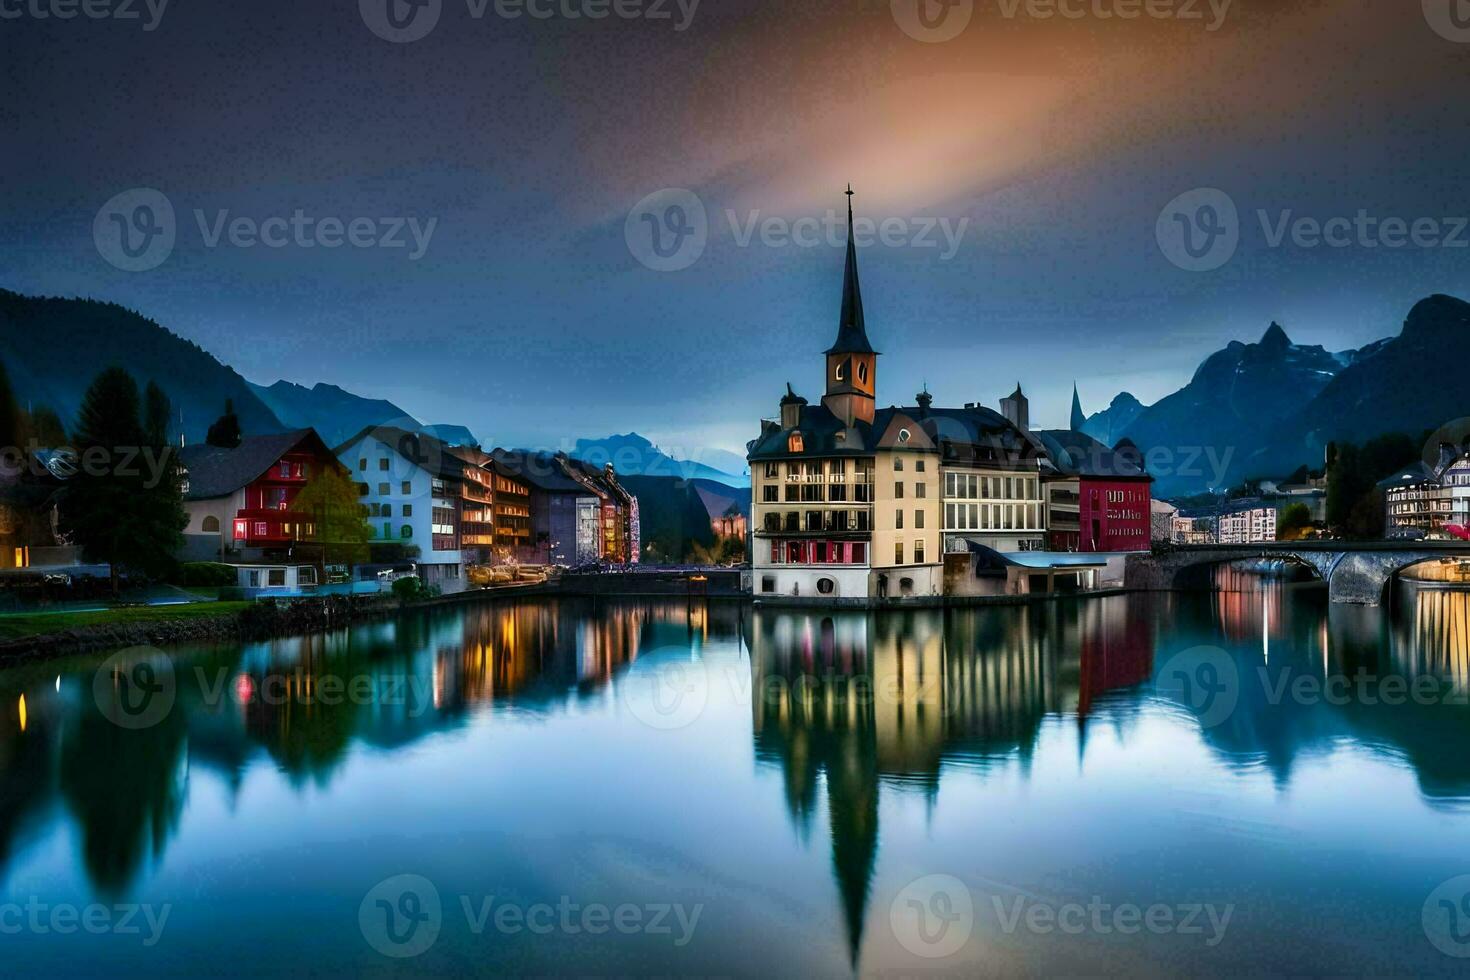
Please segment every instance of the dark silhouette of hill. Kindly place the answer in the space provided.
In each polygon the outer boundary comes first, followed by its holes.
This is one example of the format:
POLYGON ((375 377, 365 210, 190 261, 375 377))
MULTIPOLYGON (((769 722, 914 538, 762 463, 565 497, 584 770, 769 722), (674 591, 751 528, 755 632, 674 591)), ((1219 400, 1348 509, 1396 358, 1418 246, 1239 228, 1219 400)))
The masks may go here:
POLYGON ((203 441, 210 424, 222 414, 226 398, 232 400, 245 434, 283 432, 286 427, 252 390, 244 378, 197 345, 172 333, 157 323, 117 304, 80 299, 26 297, 0 288, 0 361, 6 365, 20 403, 53 408, 70 430, 85 390, 97 374, 110 366, 121 366, 132 374, 141 387, 153 380, 167 393, 175 409, 171 436, 182 434, 191 442, 203 441))

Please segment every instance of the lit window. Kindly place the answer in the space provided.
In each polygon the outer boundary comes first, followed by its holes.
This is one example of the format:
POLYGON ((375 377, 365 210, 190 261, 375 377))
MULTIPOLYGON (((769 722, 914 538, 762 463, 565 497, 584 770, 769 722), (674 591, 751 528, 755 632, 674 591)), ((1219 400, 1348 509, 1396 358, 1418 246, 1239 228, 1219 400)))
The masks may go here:
POLYGON ((793 433, 789 436, 788 443, 788 451, 792 453, 799 453, 804 452, 804 441, 801 433, 798 431, 793 433))

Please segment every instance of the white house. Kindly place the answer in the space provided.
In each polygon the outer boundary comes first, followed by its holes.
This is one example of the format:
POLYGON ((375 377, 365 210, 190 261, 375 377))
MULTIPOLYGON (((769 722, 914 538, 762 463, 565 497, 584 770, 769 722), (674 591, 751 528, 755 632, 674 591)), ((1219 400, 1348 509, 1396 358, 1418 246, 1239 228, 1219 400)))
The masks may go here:
POLYGON ((355 480, 376 542, 394 542, 417 548, 420 579, 447 594, 465 590, 466 582, 460 534, 460 490, 463 462, 448 452, 441 441, 423 434, 386 426, 367 428, 333 450, 355 480))

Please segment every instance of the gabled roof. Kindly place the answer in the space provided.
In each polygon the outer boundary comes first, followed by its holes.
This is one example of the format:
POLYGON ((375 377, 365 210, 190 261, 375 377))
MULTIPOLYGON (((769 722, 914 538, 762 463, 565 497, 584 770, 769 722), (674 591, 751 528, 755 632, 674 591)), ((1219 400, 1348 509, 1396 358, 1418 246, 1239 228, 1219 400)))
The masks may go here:
POLYGON ((491 455, 498 466, 537 489, 549 492, 562 493, 572 492, 590 494, 586 487, 567 473, 561 462, 562 458, 559 454, 521 450, 509 450, 497 449, 491 455))
POLYGON ((306 451, 335 460, 335 453, 326 446, 314 429, 301 429, 283 433, 246 437, 233 449, 204 444, 186 446, 180 450, 179 459, 187 470, 189 490, 185 496, 185 500, 203 500, 227 496, 247 486, 263 475, 285 455, 294 451, 306 451))
POLYGON ((1397 470, 1388 477, 1378 482, 1377 487, 1384 490, 1400 487, 1415 486, 1430 483, 1438 483, 1438 477, 1435 471, 1422 461, 1416 461, 1408 466, 1397 470))
POLYGON ((1084 476, 1104 479, 1151 480, 1147 473, 1134 462, 1131 452, 1120 452, 1081 432, 1073 430, 1042 430, 1038 435, 1047 448, 1054 464, 1061 473, 1071 476, 1084 476))
POLYGON ((434 436, 393 426, 367 426, 332 450, 332 455, 339 456, 350 448, 369 436, 390 447, 407 461, 437 476, 453 479, 462 477, 466 467, 473 465, 455 453, 464 451, 457 447, 448 446, 434 436))

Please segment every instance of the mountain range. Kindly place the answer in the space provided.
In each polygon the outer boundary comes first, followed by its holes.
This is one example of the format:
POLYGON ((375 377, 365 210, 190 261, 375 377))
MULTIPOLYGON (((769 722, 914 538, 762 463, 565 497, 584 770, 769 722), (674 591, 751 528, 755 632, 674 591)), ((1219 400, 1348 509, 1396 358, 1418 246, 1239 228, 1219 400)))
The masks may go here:
POLYGON ((1452 356, 1470 337, 1470 303, 1438 293, 1415 304, 1397 335, 1356 350, 1332 352, 1320 347, 1293 344, 1283 327, 1273 322, 1256 344, 1235 341, 1205 359, 1186 386, 1150 406, 1141 406, 1131 394, 1121 393, 1108 409, 1087 418, 1082 430, 1112 446, 1125 437, 1142 450, 1156 479, 1155 496, 1183 495, 1235 484, 1246 478, 1285 475, 1303 464, 1321 466, 1328 442, 1361 441, 1389 432, 1418 433, 1470 413, 1470 390, 1462 382, 1452 356))
MULTIPOLYGON (((107 366, 122 365, 143 385, 153 380, 169 395, 175 409, 174 437, 201 443, 229 399, 246 434, 262 434, 311 427, 332 447, 367 427, 387 424, 431 434, 451 445, 479 445, 478 437, 465 425, 425 424, 391 401, 360 396, 335 385, 319 383, 310 388, 282 380, 268 386, 252 383, 192 342, 179 337, 157 323, 116 304, 80 299, 30 297, 0 289, 0 355, 21 405, 52 408, 70 429, 90 381, 107 366)), ((736 485, 748 484, 743 457, 719 450, 693 452, 702 462, 675 459, 635 432, 596 440, 580 439, 568 454, 600 465, 612 460, 623 474, 654 477, 703 478, 736 485)))

